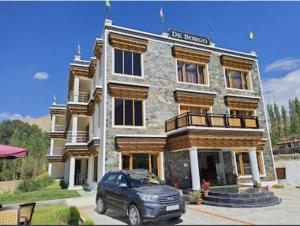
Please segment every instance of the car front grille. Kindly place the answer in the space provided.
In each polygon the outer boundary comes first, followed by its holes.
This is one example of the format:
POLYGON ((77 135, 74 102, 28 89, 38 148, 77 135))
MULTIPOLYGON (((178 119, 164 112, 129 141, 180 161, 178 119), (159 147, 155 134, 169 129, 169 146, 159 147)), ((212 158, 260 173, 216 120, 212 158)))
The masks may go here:
POLYGON ((175 195, 167 196, 159 197, 158 201, 159 201, 160 204, 170 204, 179 203, 180 201, 180 195, 178 194, 179 195, 175 195))

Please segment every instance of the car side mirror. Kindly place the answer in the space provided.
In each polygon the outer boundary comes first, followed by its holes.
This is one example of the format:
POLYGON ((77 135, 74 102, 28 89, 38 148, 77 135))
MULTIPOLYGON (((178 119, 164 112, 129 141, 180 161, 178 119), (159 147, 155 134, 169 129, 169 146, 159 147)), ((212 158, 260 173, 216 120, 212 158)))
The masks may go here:
POLYGON ((128 187, 126 183, 121 183, 120 182, 119 187, 123 188, 127 188, 128 187))

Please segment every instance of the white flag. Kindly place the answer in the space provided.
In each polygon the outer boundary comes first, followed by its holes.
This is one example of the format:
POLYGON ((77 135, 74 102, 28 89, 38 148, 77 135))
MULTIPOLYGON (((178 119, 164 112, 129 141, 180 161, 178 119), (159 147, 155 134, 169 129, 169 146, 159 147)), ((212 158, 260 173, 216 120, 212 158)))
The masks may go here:
POLYGON ((161 22, 164 22, 164 16, 162 7, 161 6, 160 12, 161 22))

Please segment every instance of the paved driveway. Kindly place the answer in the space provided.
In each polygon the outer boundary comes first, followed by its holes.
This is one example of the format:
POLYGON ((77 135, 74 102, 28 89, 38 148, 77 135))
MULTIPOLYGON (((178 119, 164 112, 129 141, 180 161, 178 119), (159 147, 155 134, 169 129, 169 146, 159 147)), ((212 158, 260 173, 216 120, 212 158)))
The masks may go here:
MULTIPOLYGON (((280 205, 269 207, 244 209, 246 208, 230 208, 216 207, 204 205, 197 206, 195 205, 188 205, 186 214, 182 216, 181 220, 177 221, 163 221, 156 223, 160 225, 171 224, 188 224, 192 225, 211 224, 233 224, 237 225, 266 224, 300 224, 300 189, 285 188, 287 189, 276 189, 275 193, 284 200, 280 205)), ((101 215, 95 212, 95 206, 90 202, 85 202, 87 205, 82 205, 83 202, 73 202, 79 205, 80 211, 83 216, 92 220, 97 224, 110 225, 123 225, 127 224, 127 217, 115 211, 108 210, 105 215, 101 215)))

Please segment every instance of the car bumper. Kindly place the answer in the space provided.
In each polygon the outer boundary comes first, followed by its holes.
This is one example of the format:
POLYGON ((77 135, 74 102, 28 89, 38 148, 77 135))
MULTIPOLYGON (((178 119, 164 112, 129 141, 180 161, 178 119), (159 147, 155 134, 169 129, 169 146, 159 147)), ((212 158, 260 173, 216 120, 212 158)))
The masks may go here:
POLYGON ((153 221, 173 218, 178 217, 185 213, 186 210, 184 201, 183 200, 179 203, 173 203, 169 205, 163 205, 155 203, 147 203, 145 202, 143 206, 143 221, 153 221), (175 210, 167 211, 166 208, 167 206, 171 206, 172 205, 179 205, 179 209, 175 210))

